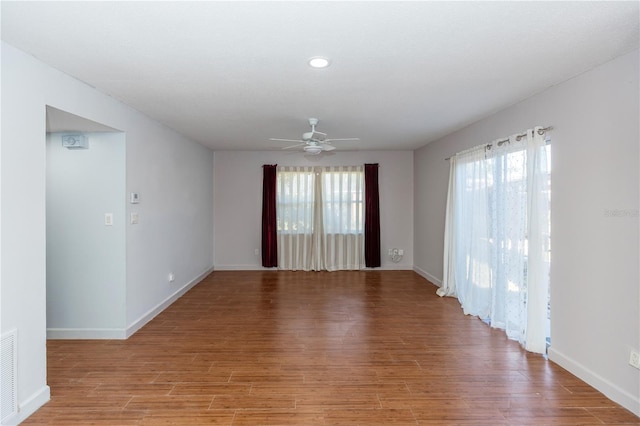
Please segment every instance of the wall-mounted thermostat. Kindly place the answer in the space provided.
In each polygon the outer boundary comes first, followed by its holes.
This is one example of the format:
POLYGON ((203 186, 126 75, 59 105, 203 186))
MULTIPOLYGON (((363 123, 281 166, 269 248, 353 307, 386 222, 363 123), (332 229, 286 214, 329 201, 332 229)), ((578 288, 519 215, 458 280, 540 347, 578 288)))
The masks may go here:
POLYGON ((89 147, 88 139, 85 135, 79 134, 63 134, 62 137, 62 146, 68 149, 88 149, 89 147))
POLYGON ((132 204, 136 204, 140 202, 140 197, 139 193, 131 192, 130 195, 130 203, 132 204))

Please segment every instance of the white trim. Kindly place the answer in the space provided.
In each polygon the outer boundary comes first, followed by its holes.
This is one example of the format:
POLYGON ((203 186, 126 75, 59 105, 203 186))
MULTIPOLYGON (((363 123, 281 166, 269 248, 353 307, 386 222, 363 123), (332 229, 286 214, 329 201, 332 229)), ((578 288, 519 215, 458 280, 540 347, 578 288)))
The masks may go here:
POLYGON ((2 425, 17 425, 25 420, 34 413, 41 407, 50 400, 50 387, 46 385, 23 402, 25 403, 18 402, 18 412, 6 418, 2 423, 2 425))
POLYGON ((92 328, 47 328, 47 339, 126 339, 126 330, 122 329, 92 328))
POLYGON ((124 340, 128 338, 145 325, 161 312, 173 303, 212 272, 215 268, 211 267, 186 284, 162 302, 157 305, 135 321, 125 329, 113 328, 47 328, 47 339, 113 339, 124 340))
POLYGON ((277 271, 277 268, 266 268, 255 264, 251 265, 245 264, 233 264, 229 265, 214 265, 214 269, 217 271, 256 271, 261 270, 268 271, 270 270, 277 271))
POLYGON ((437 286, 437 287, 441 287, 442 285, 442 281, 424 270, 414 265, 413 270, 431 283, 437 286))
POLYGON ((550 347, 548 351, 548 355, 549 359, 574 375, 603 393, 606 397, 621 405, 635 414, 640 417, 640 399, 602 377, 581 364, 550 347))
POLYGON ((401 265, 393 263, 388 265, 384 265, 380 267, 372 268, 366 268, 362 270, 376 271, 380 270, 391 271, 395 270, 398 271, 409 271, 413 270, 412 266, 410 265, 401 265))
POLYGON ((139 318, 130 324, 125 331, 125 339, 131 336, 155 317, 178 299, 193 287, 201 281, 215 269, 211 267, 202 273, 179 289, 165 300, 157 305, 139 318))
MULTIPOLYGON (((277 268, 266 268, 261 266, 255 265, 215 265, 215 271, 254 271, 258 270, 265 271, 272 271, 276 272, 280 270, 277 268)), ((390 270, 413 270, 413 267, 409 265, 401 265, 392 264, 374 268, 368 268, 366 267, 360 270, 362 271, 390 270)))

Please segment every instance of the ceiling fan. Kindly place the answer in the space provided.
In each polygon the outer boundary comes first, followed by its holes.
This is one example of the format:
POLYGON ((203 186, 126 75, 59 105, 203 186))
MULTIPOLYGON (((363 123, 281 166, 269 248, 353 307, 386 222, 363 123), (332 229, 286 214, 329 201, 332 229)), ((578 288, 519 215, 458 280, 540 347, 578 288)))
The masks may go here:
POLYGON ((324 151, 331 151, 336 148, 330 142, 339 141, 354 141, 361 140, 358 138, 327 138, 327 134, 316 130, 316 126, 319 121, 317 118, 309 118, 308 121, 311 127, 311 131, 303 134, 301 139, 296 140, 292 139, 270 138, 269 140, 275 141, 294 142, 298 143, 281 149, 290 149, 302 147, 302 150, 311 155, 317 155, 324 151))

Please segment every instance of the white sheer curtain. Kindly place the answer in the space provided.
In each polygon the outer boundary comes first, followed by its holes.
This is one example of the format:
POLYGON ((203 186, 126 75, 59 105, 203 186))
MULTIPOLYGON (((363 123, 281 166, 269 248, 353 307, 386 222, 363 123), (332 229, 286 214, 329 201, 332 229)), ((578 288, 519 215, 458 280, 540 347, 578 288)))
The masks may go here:
POLYGON ((293 270, 339 270, 364 268, 364 170, 362 166, 337 166, 333 167, 278 167, 276 189, 276 209, 278 236, 278 264, 280 269, 293 270))
POLYGON ((542 353, 546 350, 546 331, 549 260, 548 246, 549 238, 549 172, 545 143, 540 127, 526 131, 525 135, 512 135, 507 143, 492 142, 490 150, 482 146, 462 152, 451 158, 449 189, 445 229, 444 272, 443 286, 437 291, 440 296, 457 296, 466 314, 475 315, 490 323, 492 327, 504 329, 509 337, 519 341, 530 351, 542 353))
POLYGON ((527 132, 527 177, 527 199, 529 216, 528 227, 528 259, 527 326, 525 330, 525 348, 533 352, 542 353, 546 352, 546 340, 548 336, 548 327, 550 254, 550 190, 550 160, 545 139, 540 128, 527 132))
POLYGON ((316 185, 315 172, 313 167, 278 167, 276 182, 276 201, 278 264, 281 269, 306 271, 314 269, 318 259, 313 257, 314 245, 318 245, 318 240, 314 238, 314 200, 316 185))
POLYGON ((364 170, 363 166, 345 166, 341 167, 323 167, 322 172, 322 190, 321 197, 323 220, 322 238, 324 251, 325 269, 330 271, 339 270, 357 270, 365 267, 364 248, 364 170))

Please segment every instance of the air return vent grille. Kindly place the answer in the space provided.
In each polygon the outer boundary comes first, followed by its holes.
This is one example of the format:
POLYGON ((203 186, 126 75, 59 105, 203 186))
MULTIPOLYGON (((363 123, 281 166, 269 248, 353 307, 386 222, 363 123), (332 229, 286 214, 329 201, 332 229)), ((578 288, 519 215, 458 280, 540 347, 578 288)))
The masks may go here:
POLYGON ((3 421, 17 412, 17 394, 16 390, 17 380, 17 330, 13 330, 2 335, 0 342, 0 419, 3 421))

